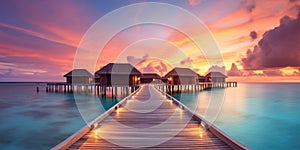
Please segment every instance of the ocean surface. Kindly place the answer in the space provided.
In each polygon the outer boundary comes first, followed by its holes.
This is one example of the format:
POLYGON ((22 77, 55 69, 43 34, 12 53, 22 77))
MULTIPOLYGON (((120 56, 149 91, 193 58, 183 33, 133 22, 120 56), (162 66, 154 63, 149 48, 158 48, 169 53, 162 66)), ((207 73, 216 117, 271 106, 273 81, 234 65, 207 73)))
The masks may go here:
MULTIPOLYGON (((216 89, 193 93, 172 94, 190 108, 198 113, 226 133, 243 144, 252 149, 300 149, 300 122, 300 84, 296 83, 239 83, 237 87, 222 89, 216 89)), ((56 93, 45 93, 45 84, 40 83, 39 86, 41 90, 38 94, 36 90, 37 83, 0 83, 0 149, 49 149, 82 128, 86 123, 102 113, 118 102, 119 99, 103 98, 82 95, 78 96, 72 94, 56 93), (81 115, 85 116, 83 119, 81 115)))
POLYGON ((102 98, 91 96, 77 95, 61 93, 46 93, 45 90, 46 83, 41 83, 37 85, 41 88, 39 93, 36 92, 37 83, 0 83, 0 134, 1 132, 0 141, 0 149, 15 150, 24 149, 37 150, 50 149, 80 129, 90 121, 118 102, 118 99, 102 98), (96 107, 97 106, 97 111, 90 112, 96 107), (82 118, 81 114, 86 117, 82 118), (81 106, 79 110, 77 106, 81 106))
POLYGON ((196 93, 192 93, 172 94, 175 98, 180 99, 183 103, 206 119, 214 123, 214 125, 241 143, 250 148, 259 150, 266 149, 300 149, 300 83, 239 83, 237 87, 222 89, 216 89, 204 91, 196 93))

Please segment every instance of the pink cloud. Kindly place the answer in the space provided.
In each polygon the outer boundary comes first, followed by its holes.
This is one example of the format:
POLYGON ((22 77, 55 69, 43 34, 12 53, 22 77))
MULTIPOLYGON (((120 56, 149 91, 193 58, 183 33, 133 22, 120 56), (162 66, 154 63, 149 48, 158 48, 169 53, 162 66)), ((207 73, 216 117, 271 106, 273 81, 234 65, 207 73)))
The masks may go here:
POLYGON ((140 68, 140 71, 143 73, 157 73, 161 76, 163 76, 168 70, 168 69, 167 65, 162 62, 158 62, 160 63, 158 64, 155 62, 149 62, 151 63, 147 64, 147 66, 140 68))
POLYGON ((226 71, 225 66, 219 67, 221 66, 215 65, 213 66, 211 66, 208 71, 209 72, 220 72, 225 75, 226 75, 226 71))
POLYGON ((173 67, 166 63, 162 60, 155 58, 148 58, 137 64, 136 65, 137 68, 143 73, 157 73, 161 76, 165 75, 168 71, 170 71, 173 67))
POLYGON ((61 41, 63 40, 56 38, 58 37, 54 37, 50 35, 48 35, 44 33, 38 32, 24 28, 8 24, 4 23, 1 23, 0 21, 0 26, 3 27, 13 29, 27 34, 33 36, 46 40, 54 42, 61 44, 65 44, 67 45, 76 47, 78 45, 76 44, 65 41, 61 41))
POLYGON ((205 0, 189 0, 189 4, 192 6, 194 6, 198 5, 205 0))
POLYGON ((190 57, 188 57, 180 61, 180 64, 183 65, 192 65, 193 61, 190 57))
POLYGON ((143 61, 148 58, 150 57, 148 56, 150 55, 146 54, 141 58, 140 58, 133 56, 127 56, 127 62, 133 65, 135 65, 143 61))

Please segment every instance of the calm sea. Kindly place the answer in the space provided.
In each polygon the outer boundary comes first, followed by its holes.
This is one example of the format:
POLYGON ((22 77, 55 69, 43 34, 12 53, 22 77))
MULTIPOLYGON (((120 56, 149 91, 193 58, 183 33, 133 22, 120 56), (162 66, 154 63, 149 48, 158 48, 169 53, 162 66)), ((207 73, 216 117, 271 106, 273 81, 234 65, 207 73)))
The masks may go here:
MULTIPOLYGON (((194 93, 184 93, 180 95, 174 95, 190 108, 195 109, 201 115, 211 121, 222 130, 231 136, 252 149, 300 149, 300 144, 297 140, 300 139, 300 84, 292 83, 239 83, 237 88, 216 89, 194 93)), ((75 96, 71 94, 57 93, 45 93, 44 88, 45 84, 39 84, 41 91, 36 94, 36 83, 0 83, 0 134, 0 149, 49 149, 75 132, 85 125, 85 123, 80 114, 88 114, 91 110, 91 105, 98 104, 105 107, 102 109, 98 109, 97 113, 92 113, 87 121, 102 113, 107 109, 114 105, 118 100, 114 99, 106 99, 88 96, 75 96), (80 106, 80 112, 77 108, 76 102, 84 105, 80 106)))
POLYGON ((243 144, 252 149, 300 149, 300 83, 239 83, 237 88, 215 89, 192 94, 190 93, 176 94, 172 96, 179 98, 186 105, 208 120, 212 121, 220 129, 243 144), (223 104, 221 108, 219 104, 223 104))
POLYGON ((72 94, 56 93, 45 93, 45 84, 40 83, 39 86, 41 91, 37 94, 36 89, 37 83, 0 83, 0 134, 1 132, 0 141, 0 149, 35 149, 39 150, 51 148, 77 131, 86 125, 85 120, 89 121, 104 112, 119 101, 116 99, 103 98, 88 96, 77 96, 72 94), (95 104, 103 106, 98 108, 97 111, 90 112, 95 106, 95 104), (87 118, 82 119, 81 114, 89 114, 87 118), (80 105, 80 109, 78 109, 76 103, 80 105))

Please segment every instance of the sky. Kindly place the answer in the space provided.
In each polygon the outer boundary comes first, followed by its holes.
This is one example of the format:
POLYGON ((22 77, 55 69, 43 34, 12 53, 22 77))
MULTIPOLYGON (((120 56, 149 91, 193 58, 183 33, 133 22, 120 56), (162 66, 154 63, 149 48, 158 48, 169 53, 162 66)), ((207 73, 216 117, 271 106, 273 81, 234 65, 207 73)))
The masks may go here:
POLYGON ((300 1, 296 0, 221 0, 151 1, 115 0, 105 1, 91 0, 87 1, 81 0, 47 0, 43 1, 37 0, 20 1, 16 0, 1 0, 0 8, 0 82, 21 81, 64 81, 63 75, 73 69, 75 56, 81 56, 79 50, 88 32, 96 22, 122 7, 143 2, 158 2, 177 6, 190 13, 198 19, 205 28, 201 28, 184 17, 178 11, 172 14, 167 11, 157 11, 153 9, 153 13, 145 13, 148 7, 140 7, 130 10, 136 15, 132 16, 125 14, 108 22, 98 30, 92 33, 98 37, 92 42, 99 42, 110 32, 129 20, 139 22, 143 16, 168 20, 186 32, 171 26, 159 24, 137 24, 121 30, 109 39, 103 48, 97 48, 101 52, 93 53, 84 53, 83 58, 97 57, 97 61, 88 65, 88 70, 92 72, 111 62, 130 63, 143 72, 154 72, 163 75, 175 67, 188 67, 203 75, 210 71, 219 71, 228 75, 228 81, 253 82, 269 81, 284 82, 300 82, 300 1), (221 57, 207 57, 211 50, 205 51, 205 47, 211 47, 204 42, 211 36, 206 33, 210 33, 219 48, 212 47, 211 51, 219 51, 221 57), (194 39, 200 39, 200 48, 196 45, 194 39))

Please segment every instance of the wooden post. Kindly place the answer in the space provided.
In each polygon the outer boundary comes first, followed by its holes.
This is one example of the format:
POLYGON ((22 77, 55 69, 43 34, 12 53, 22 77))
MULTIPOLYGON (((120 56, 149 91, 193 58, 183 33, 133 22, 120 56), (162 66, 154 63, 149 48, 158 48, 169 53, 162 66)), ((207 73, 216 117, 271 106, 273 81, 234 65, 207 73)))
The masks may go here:
POLYGON ((103 96, 106 96, 106 86, 103 86, 103 96))

